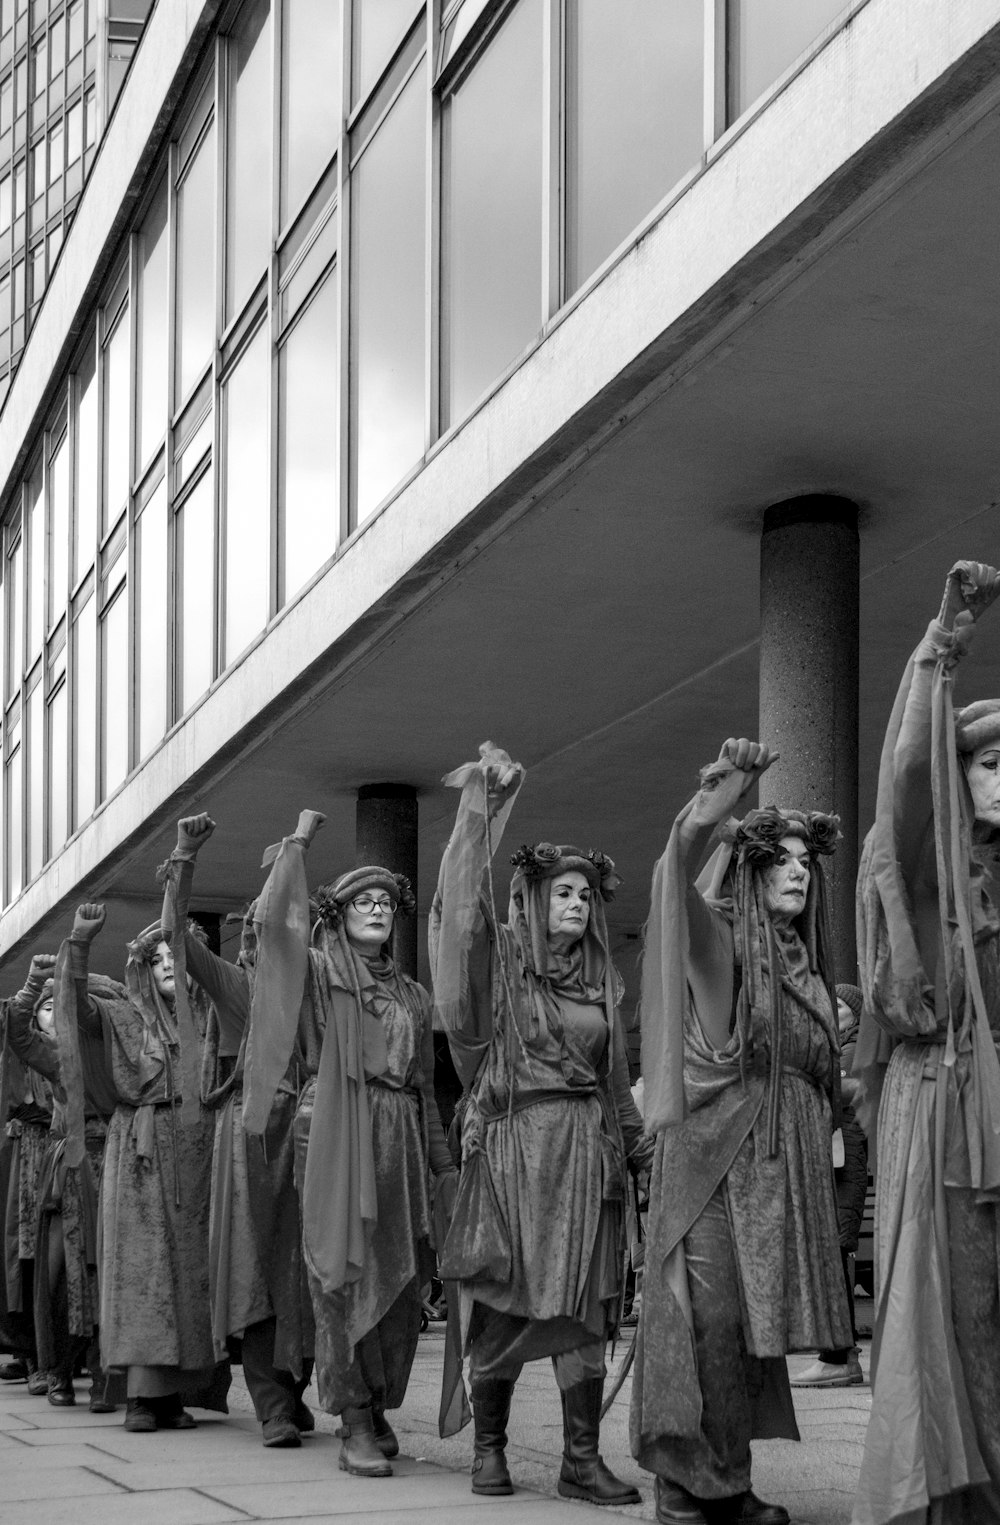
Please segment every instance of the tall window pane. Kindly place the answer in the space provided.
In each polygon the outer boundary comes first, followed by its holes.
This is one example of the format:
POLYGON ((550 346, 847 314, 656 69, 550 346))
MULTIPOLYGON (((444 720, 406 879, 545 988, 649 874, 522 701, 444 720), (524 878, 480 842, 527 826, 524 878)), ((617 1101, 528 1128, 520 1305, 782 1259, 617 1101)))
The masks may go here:
POLYGON ((443 402, 446 426, 460 417, 538 332, 542 323, 542 0, 522 0, 479 61, 448 102, 445 120, 446 140, 445 205, 446 269, 445 321, 441 347, 445 379, 443 402))
POLYGON ((43 859, 44 804, 44 789, 45 773, 43 755, 43 693, 40 681, 28 697, 26 705, 26 736, 28 751, 26 780, 28 785, 26 882, 30 882, 41 870, 43 859))
POLYGON ((730 67, 730 120, 734 120, 753 103, 846 8, 846 0, 729 0, 729 33, 727 49, 730 67))
POLYGON ((378 78, 410 23, 421 8, 419 0, 353 0, 353 98, 356 103, 365 95, 378 78))
POLYGON ((288 338, 280 357, 280 444, 284 537, 284 598, 290 598, 336 549, 339 521, 339 501, 337 467, 337 419, 336 282, 330 276, 288 338))
POLYGON ((68 693, 66 681, 62 681, 49 700, 48 757, 49 829, 49 856, 53 855, 64 845, 68 832, 68 789, 67 718, 68 693))
POLYGON ((424 294, 425 290, 425 65, 421 65, 366 149, 352 178, 352 219, 351 427, 352 439, 352 476, 357 521, 367 516, 420 457, 424 449, 425 371, 424 294))
POLYGON ((98 472, 98 423, 95 351, 91 343, 82 359, 75 380, 76 414, 76 479, 74 561, 73 581, 75 585, 94 561, 97 527, 98 472))
POLYGON ((50 628, 61 618, 66 608, 67 591, 69 539, 69 493, 68 442, 65 433, 50 458, 49 469, 50 529, 50 559, 49 624, 50 628))
POLYGON ((136 602, 138 630, 138 668, 136 688, 139 717, 139 756, 144 757, 163 736, 167 725, 167 513, 166 483, 163 479, 136 522, 138 587, 136 602))
POLYGON ((115 523, 126 505, 129 488, 130 469, 129 454, 129 313, 126 309, 105 349, 104 404, 104 508, 103 527, 105 531, 115 523))
POLYGON ((281 205, 282 223, 299 207, 336 149, 342 113, 341 0, 283 0, 282 85, 281 205))
POLYGON ((7 697, 11 697, 19 691, 23 670, 23 631, 24 621, 22 573, 23 565, 22 541, 20 538, 8 556, 6 586, 7 646, 7 697))
POLYGON ((210 359, 215 332, 215 138, 213 125, 207 132, 179 187, 177 195, 177 241, 175 379, 177 404, 183 402, 210 359))
POLYGON ((174 580, 178 603, 178 667, 180 675, 180 708, 183 713, 205 692, 213 680, 215 551, 213 474, 210 468, 201 478, 178 512, 176 557, 180 575, 174 580))
POLYGON ((140 237, 140 287, 138 345, 138 396, 137 407, 138 465, 140 472, 164 436, 166 427, 167 396, 167 199, 164 185, 145 222, 140 237))
POLYGON ((40 460, 27 485, 25 513, 30 571, 28 591, 28 659, 29 665, 40 652, 44 633, 45 609, 45 576, 46 554, 44 508, 41 462, 40 460))
POLYGON ((701 156, 703 145, 704 0, 619 0, 611 7, 603 0, 570 0, 567 12, 567 289, 571 292, 582 283, 701 156))
POLYGON ((226 277, 226 320, 237 313, 266 269, 270 236, 269 170, 271 162, 270 26, 268 0, 254 0, 242 10, 240 23, 231 40, 228 115, 226 277))
POLYGON ((9 760, 6 767, 6 805, 8 865, 7 887, 9 900, 15 898, 23 887, 22 784, 22 750, 19 746, 15 749, 9 747, 9 760))
POLYGON ((103 678, 102 708, 103 724, 103 759, 102 798, 106 798, 124 779, 128 770, 128 632, 126 587, 123 585, 102 617, 102 649, 101 654, 103 678))
POLYGON ((261 326, 226 386, 225 398, 224 475, 226 512, 225 567, 225 665, 229 664, 263 628, 269 615, 269 541, 270 537, 268 439, 268 337, 266 327, 261 326))
POLYGON ((95 598, 91 596, 74 624, 73 685, 75 781, 74 825, 78 826, 92 814, 96 804, 97 691, 95 598))

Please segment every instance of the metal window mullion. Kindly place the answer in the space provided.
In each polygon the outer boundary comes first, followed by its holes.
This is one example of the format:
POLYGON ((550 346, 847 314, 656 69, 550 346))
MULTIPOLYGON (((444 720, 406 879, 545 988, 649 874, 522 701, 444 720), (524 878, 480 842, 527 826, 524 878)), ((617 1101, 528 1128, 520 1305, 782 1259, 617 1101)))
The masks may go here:
POLYGON ((341 122, 338 151, 338 254, 335 278, 338 282, 337 298, 338 318, 338 436, 339 523, 338 546, 349 537, 353 513, 352 494, 351 386, 350 354, 352 341, 351 314, 352 249, 351 244, 352 205, 350 160, 351 152, 346 123, 350 109, 352 29, 351 6, 348 0, 343 0, 341 11, 342 37, 341 64, 342 73, 341 122))
POLYGON ((542 188, 542 273, 542 309, 540 327, 544 327, 561 304, 561 253, 562 247, 560 214, 561 188, 561 153, 560 146, 562 49, 561 0, 544 0, 542 63, 543 79, 542 131, 543 143, 542 188))
POLYGON ((727 0, 704 0, 704 30, 703 146, 706 154, 727 129, 727 0))
POLYGON ((215 427, 214 432, 215 470, 213 475, 215 554, 215 617, 213 679, 223 670, 225 650, 226 585, 225 562, 226 501, 224 452, 222 448, 226 404, 221 391, 221 356, 219 341, 223 321, 226 265, 226 175, 228 128, 226 108, 228 73, 228 56, 225 37, 217 36, 216 44, 215 101, 216 151, 216 225, 217 247, 215 333, 213 337, 212 371, 215 406, 215 427))
POLYGON ((178 149, 176 139, 169 144, 166 163, 167 225, 167 295, 166 354, 167 376, 164 466, 166 485, 167 563, 167 730, 181 714, 177 652, 179 622, 177 606, 178 578, 177 535, 174 507, 175 459, 174 421, 176 406, 177 307, 176 298, 177 263, 178 201, 176 182, 178 149))
POLYGON ((440 396, 439 377, 441 284, 440 279, 441 222, 441 114, 440 103, 434 87, 434 60, 437 52, 441 15, 441 0, 427 0, 426 14, 427 36, 427 72, 425 206, 425 435, 424 448, 425 454, 440 434, 440 396))
POLYGON ((270 548, 268 610, 268 623, 283 604, 283 559, 280 555, 281 532, 279 509, 278 416, 279 399, 278 376, 278 355, 276 342, 278 263, 276 250, 280 228, 281 152, 281 64, 284 6, 281 0, 271 8, 270 39, 271 43, 272 121, 271 162, 271 225, 268 246, 267 316, 265 320, 265 330, 268 336, 268 400, 269 536, 270 548))
POLYGON ((126 778, 138 761, 139 743, 139 686, 141 678, 141 661, 137 590, 138 562, 138 546, 135 528, 135 495, 133 490, 136 470, 137 407, 139 394, 139 304, 137 300, 139 251, 137 235, 134 231, 129 240, 127 297, 129 324, 129 396, 127 449, 128 453, 128 496, 125 508, 126 546, 126 621, 128 633, 126 700, 128 708, 126 778))

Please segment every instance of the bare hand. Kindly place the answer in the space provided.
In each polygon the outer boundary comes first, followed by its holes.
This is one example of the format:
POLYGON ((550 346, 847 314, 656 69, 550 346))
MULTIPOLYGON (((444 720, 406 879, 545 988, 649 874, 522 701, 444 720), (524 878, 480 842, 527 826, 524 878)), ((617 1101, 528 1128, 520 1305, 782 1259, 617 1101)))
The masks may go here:
POLYGON ((496 816, 512 794, 516 792, 522 782, 524 770, 520 764, 508 760, 504 763, 487 763, 483 768, 491 817, 496 816))
POLYGON ((76 941, 91 942, 99 933, 106 919, 105 905, 98 903, 85 903, 78 906, 74 919, 71 938, 76 941))
POLYGON ((300 812, 295 836, 304 842, 306 846, 310 844, 317 832, 324 823, 326 818, 322 813, 310 810, 304 810, 300 812))
POLYGON ((730 738, 723 744, 718 761, 704 771, 697 809, 698 819, 705 824, 718 824, 731 815, 744 795, 751 790, 761 776, 780 756, 766 744, 743 738, 730 738))
POLYGON ((197 853, 210 837, 216 828, 216 823, 206 812, 180 819, 177 824, 177 834, 176 851, 188 853, 197 853))
POLYGON ((951 569, 947 578, 939 619, 946 629, 953 629, 956 623, 966 623, 977 620, 1000 595, 1000 573, 990 565, 972 561, 958 561, 951 569), (967 620, 960 619, 964 615, 969 616, 967 620))
POLYGON ((57 962, 56 955, 41 953, 32 955, 28 978, 29 982, 39 987, 52 976, 57 962))

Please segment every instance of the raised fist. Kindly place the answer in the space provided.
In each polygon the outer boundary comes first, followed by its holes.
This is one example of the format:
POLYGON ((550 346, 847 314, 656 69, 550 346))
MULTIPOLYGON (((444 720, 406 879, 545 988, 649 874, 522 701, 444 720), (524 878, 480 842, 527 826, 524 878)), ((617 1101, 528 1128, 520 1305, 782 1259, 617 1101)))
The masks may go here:
POLYGON ((972 561, 959 561, 954 564, 947 577, 939 620, 948 629, 953 629, 957 621, 967 623, 977 620, 1000 595, 1000 573, 990 565, 972 561), (962 615, 968 616, 967 620, 960 620, 962 615))
POLYGON ((300 812, 296 830, 294 834, 296 838, 308 847, 319 829, 324 824, 326 817, 322 813, 307 809, 300 812))
POLYGON ((197 853, 216 829, 216 823, 206 812, 180 819, 177 824, 177 835, 176 850, 185 853, 197 853))
POLYGON ((697 817, 704 823, 716 824, 728 818, 743 797, 779 756, 767 744, 743 738, 729 738, 723 744, 718 761, 703 770, 697 817))
POLYGON ((32 956, 28 977, 28 983, 38 989, 53 975, 57 959, 55 954, 37 953, 32 956))
POLYGON ((78 906, 75 914, 71 936, 72 940, 89 943, 98 935, 106 919, 106 911, 104 905, 99 903, 85 903, 78 906))

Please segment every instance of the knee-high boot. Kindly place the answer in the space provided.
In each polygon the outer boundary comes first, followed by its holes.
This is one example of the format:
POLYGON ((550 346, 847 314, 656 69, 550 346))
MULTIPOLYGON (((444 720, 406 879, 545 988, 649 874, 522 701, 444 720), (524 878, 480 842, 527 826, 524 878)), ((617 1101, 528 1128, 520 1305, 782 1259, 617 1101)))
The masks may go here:
POLYGON ((474 1380, 471 1386, 471 1394, 475 1433, 472 1472, 472 1491, 477 1494, 507 1495, 514 1492, 504 1453, 507 1441, 506 1430, 514 1387, 514 1381, 491 1378, 474 1380))
POLYGON ((563 1497, 588 1501, 596 1505, 629 1505, 642 1502, 638 1490, 617 1478, 604 1463, 599 1454, 599 1432, 604 1380, 593 1376, 561 1392, 564 1434, 564 1452, 557 1492, 563 1497))

